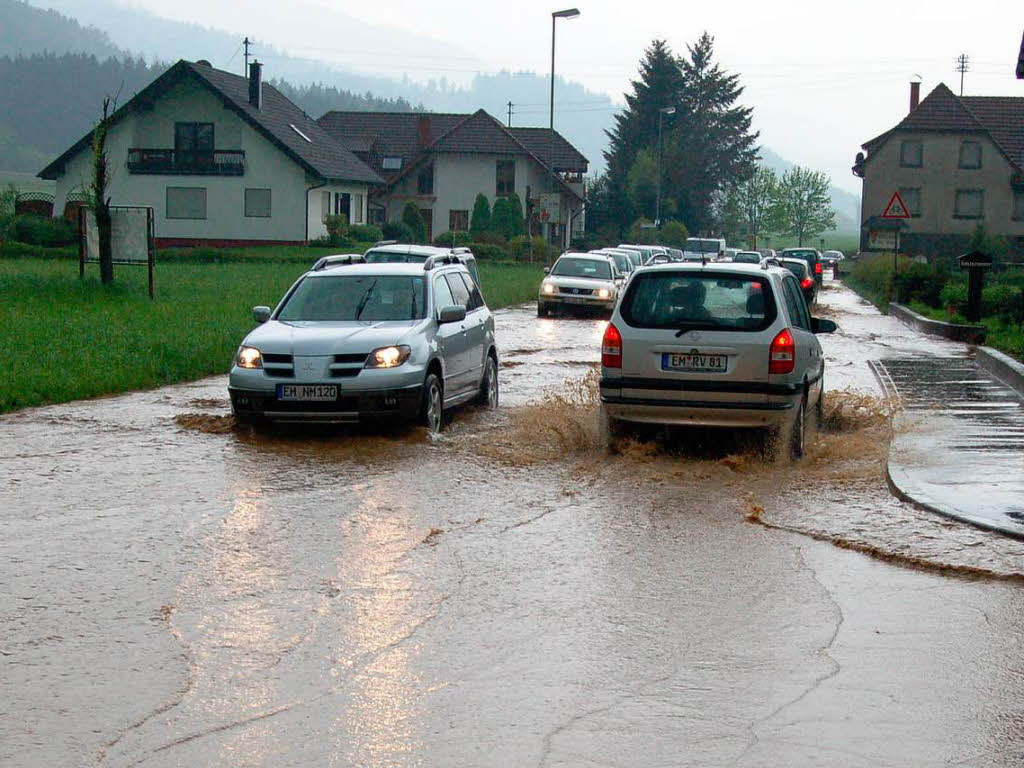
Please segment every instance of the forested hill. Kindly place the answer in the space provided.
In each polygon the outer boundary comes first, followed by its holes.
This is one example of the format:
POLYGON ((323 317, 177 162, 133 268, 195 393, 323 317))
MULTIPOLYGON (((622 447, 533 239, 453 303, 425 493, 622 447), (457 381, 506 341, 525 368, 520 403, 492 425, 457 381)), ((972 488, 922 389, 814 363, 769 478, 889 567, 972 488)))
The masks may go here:
POLYGON ((52 10, 39 9, 19 0, 0 0, 0 56, 14 56, 45 52, 61 54, 71 52, 91 54, 101 58, 124 55, 105 32, 90 26, 83 26, 75 20, 52 10))

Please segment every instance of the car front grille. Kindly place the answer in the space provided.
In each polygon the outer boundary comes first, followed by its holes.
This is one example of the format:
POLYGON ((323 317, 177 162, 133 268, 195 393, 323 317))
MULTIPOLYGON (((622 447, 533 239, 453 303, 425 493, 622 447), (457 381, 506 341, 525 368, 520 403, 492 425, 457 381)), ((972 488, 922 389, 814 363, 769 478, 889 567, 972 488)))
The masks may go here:
POLYGON ((593 289, 566 287, 560 288, 560 293, 565 295, 580 296, 588 296, 594 293, 593 289))
POLYGON ((264 370, 267 376, 279 378, 294 378, 294 371, 293 356, 288 354, 263 353, 262 357, 264 370))
POLYGON ((332 378, 346 378, 358 376, 365 363, 368 353, 359 353, 357 354, 337 354, 333 356, 333 362, 329 368, 329 373, 332 378))

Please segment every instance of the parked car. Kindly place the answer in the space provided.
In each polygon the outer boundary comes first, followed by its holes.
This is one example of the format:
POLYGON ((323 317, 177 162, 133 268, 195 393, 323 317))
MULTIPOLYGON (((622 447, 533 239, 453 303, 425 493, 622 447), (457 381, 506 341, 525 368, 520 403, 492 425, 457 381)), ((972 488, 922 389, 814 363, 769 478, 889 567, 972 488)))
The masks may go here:
POLYGON ((476 258, 468 247, 458 247, 452 248, 410 244, 401 244, 388 241, 384 241, 376 244, 365 252, 364 256, 367 263, 414 263, 423 264, 427 259, 448 256, 454 256, 468 269, 477 285, 481 285, 476 258))
POLYGON ((816 283, 820 286, 823 280, 823 268, 821 260, 821 255, 816 249, 810 248, 785 248, 779 256, 779 258, 796 258, 804 260, 808 265, 810 271, 816 283))
POLYGON ((758 264, 762 261, 762 257, 760 253, 756 251, 738 251, 732 258, 727 260, 736 263, 743 263, 758 264))
POLYGON ((608 434, 615 434, 625 422, 722 427, 765 428, 784 437, 789 454, 796 460, 804 454, 808 411, 821 413, 825 362, 816 334, 835 331, 835 323, 810 316, 793 273, 774 265, 720 264, 670 264, 640 268, 626 288, 603 337, 600 387, 603 418, 608 434))
POLYGON ((726 257, 726 240, 718 238, 695 238, 687 238, 683 251, 684 261, 713 261, 726 257))
POLYGON ((499 395, 498 360, 493 318, 469 270, 455 255, 430 257, 423 263, 356 263, 323 259, 294 283, 274 310, 264 305, 252 310, 259 325, 239 345, 229 375, 229 394, 235 419, 244 424, 256 421, 342 423, 393 418, 419 421, 434 433, 443 428, 443 411, 471 400, 496 409, 499 395))
POLYGON ((549 270, 545 269, 546 276, 540 285, 538 297, 538 317, 546 317, 555 309, 594 309, 609 312, 614 308, 620 288, 624 282, 624 276, 618 271, 611 257, 603 255, 576 253, 569 252, 562 255, 549 270))
POLYGON ((799 282, 806 303, 809 307, 816 302, 818 290, 817 282, 811 277, 807 262, 801 259, 780 258, 776 260, 781 266, 792 272, 799 282))

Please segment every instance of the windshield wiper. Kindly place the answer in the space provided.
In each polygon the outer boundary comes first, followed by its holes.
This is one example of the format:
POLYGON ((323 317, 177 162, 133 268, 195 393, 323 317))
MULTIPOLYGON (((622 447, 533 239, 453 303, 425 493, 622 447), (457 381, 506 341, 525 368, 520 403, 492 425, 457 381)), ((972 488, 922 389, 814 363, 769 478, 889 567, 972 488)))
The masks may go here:
POLYGON ((370 298, 375 287, 377 280, 375 278, 359 302, 356 308, 354 319, 358 321, 370 298))
POLYGON ((692 330, 717 330, 720 326, 714 323, 698 322, 694 322, 685 324, 677 330, 675 336, 678 338, 684 334, 692 330))

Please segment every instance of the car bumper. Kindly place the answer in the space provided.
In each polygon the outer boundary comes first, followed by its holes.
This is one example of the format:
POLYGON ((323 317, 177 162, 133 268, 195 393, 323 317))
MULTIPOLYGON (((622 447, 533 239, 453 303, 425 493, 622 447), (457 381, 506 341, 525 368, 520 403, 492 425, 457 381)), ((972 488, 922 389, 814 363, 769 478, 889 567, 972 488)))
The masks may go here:
POLYGON ((400 388, 361 390, 341 389, 337 400, 326 402, 310 402, 282 401, 277 398, 276 390, 229 388, 232 410, 236 416, 265 419, 278 422, 321 423, 353 423, 383 419, 412 420, 417 416, 421 403, 422 383, 400 388))
POLYGON ((609 311, 613 310, 616 304, 616 297, 603 299, 592 296, 574 296, 546 295, 542 294, 538 298, 538 305, 549 310, 558 308, 565 309, 575 309, 588 308, 609 311))

